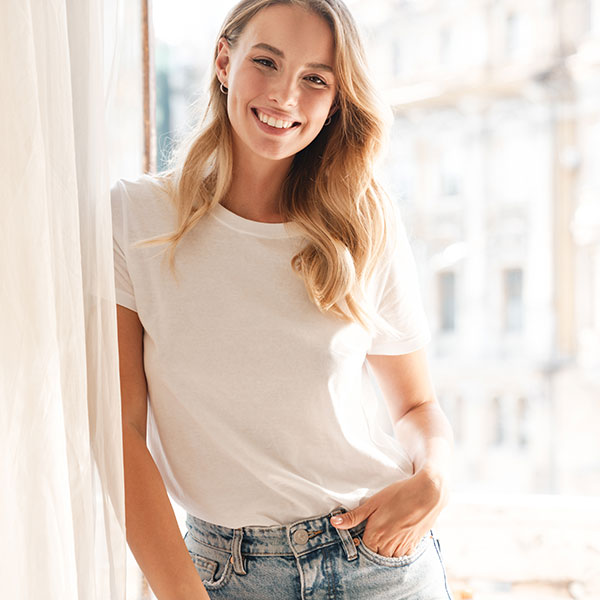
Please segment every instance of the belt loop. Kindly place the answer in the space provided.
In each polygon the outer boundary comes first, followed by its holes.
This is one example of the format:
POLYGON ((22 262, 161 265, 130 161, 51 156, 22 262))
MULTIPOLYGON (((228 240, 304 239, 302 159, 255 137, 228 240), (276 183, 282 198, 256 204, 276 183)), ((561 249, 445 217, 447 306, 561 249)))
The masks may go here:
POLYGON ((242 527, 237 529, 234 529, 234 533, 232 543, 232 557, 233 567, 236 574, 241 575, 246 575, 247 573, 244 567, 244 561, 241 552, 241 546, 243 535, 243 531, 242 527))
MULTIPOLYGON (((349 530, 335 528, 339 535, 348 560, 355 560, 358 556, 356 547, 353 539, 351 535, 349 530)), ((330 517, 346 512, 342 507, 334 509, 330 514, 330 517)))

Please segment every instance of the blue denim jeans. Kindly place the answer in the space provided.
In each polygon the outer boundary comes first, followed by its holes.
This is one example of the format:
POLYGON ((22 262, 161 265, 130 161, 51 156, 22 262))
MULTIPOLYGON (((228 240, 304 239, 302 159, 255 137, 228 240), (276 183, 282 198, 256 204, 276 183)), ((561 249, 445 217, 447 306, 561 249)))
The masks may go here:
POLYGON ((346 510, 339 506, 329 514, 295 522, 287 526, 227 528, 207 522, 188 514, 186 522, 188 530, 184 538, 186 545, 211 599, 220 600, 451 600, 441 556, 439 543, 432 532, 424 537, 410 555, 399 557, 384 557, 367 548, 361 540, 367 521, 349 530, 338 530, 329 523, 330 517, 346 510))

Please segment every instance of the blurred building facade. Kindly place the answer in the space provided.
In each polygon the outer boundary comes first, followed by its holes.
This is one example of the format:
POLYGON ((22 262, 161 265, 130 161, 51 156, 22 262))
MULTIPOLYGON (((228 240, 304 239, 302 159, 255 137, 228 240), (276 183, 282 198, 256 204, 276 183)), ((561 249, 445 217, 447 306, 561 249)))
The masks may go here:
POLYGON ((462 491, 503 491, 600 495, 600 440, 594 424, 600 422, 600 135, 600 1, 489 0, 437 1, 380 0, 353 5, 360 20, 362 9, 373 71, 394 109, 395 121, 389 157, 384 170, 388 185, 401 204, 422 276, 422 291, 434 334, 430 357, 439 397, 453 424, 457 443, 457 487, 462 491))

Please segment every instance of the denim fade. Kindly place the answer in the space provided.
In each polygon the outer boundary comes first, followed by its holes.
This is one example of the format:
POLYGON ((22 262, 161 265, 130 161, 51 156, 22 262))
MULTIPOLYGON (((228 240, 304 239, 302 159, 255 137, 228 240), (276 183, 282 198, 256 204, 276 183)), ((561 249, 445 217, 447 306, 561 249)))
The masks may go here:
POLYGON ((340 505, 329 514, 298 521, 285 526, 228 528, 207 522, 188 514, 186 519, 187 531, 184 538, 188 551, 212 600, 452 600, 448 587, 439 542, 432 531, 422 539, 411 554, 403 557, 384 557, 367 548, 362 541, 366 521, 348 530, 337 530, 329 521, 331 516, 347 511, 340 505))

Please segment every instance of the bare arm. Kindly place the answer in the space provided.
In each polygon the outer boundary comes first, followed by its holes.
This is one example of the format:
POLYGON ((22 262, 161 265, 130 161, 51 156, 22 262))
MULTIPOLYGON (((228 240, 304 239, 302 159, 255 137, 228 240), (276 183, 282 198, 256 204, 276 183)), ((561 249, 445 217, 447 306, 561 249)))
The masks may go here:
POLYGON ((371 355, 366 358, 376 377, 389 410, 397 439, 401 441, 412 461, 414 473, 421 473, 428 476, 437 486, 450 476, 453 444, 453 436, 451 428, 437 401, 428 367, 425 351, 421 350, 409 354, 393 356, 371 355))
POLYGON ((210 600, 185 546, 163 481, 146 445, 147 387, 143 364, 143 329, 136 312, 117 304, 118 340, 121 388, 125 484, 126 528, 128 544, 158 600, 210 600))
POLYGON ((440 512, 447 503, 453 439, 451 428, 436 399, 428 369, 425 352, 421 350, 409 354, 389 356, 385 355, 369 355, 367 359, 379 384, 390 413, 395 434, 407 451, 413 464, 413 476, 391 484, 370 497, 357 508, 331 521, 336 528, 349 529, 368 519, 363 538, 366 546, 384 556, 393 557, 405 556, 412 552, 421 538, 430 530, 440 512))

